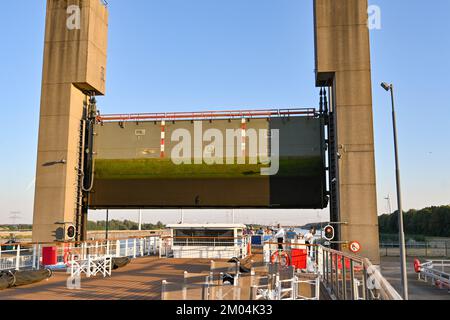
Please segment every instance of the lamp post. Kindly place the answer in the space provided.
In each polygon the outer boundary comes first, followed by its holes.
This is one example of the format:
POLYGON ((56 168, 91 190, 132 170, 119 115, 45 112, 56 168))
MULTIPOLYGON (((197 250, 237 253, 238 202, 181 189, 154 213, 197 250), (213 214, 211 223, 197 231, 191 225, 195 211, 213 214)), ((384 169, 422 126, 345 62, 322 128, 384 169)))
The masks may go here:
POLYGON ((408 285, 406 265, 406 253, 405 240, 403 218, 403 214, 401 192, 400 174, 400 170, 398 150, 397 132, 396 117, 395 107, 394 92, 394 85, 383 82, 381 84, 382 88, 391 93, 392 111, 394 142, 395 154, 396 176, 397 193, 398 211, 399 237, 400 245, 401 272, 401 276, 403 291, 403 296, 404 300, 409 300, 408 289, 408 285))

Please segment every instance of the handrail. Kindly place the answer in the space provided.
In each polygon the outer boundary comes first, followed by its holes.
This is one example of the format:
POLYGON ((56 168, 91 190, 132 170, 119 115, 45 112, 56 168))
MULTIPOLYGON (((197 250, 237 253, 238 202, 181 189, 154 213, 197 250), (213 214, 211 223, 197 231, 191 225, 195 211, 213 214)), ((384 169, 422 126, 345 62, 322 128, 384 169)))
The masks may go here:
POLYGON ((211 119, 254 118, 281 117, 292 116, 308 116, 313 117, 317 115, 316 109, 312 108, 295 108, 293 109, 270 109, 248 110, 235 110, 213 111, 189 112, 150 113, 119 114, 99 115, 97 117, 97 122, 115 122, 119 121, 123 122, 132 121, 151 121, 174 120, 190 120, 201 119, 206 120, 211 119))
POLYGON ((63 246, 68 244, 72 245, 85 244, 93 244, 101 242, 111 241, 124 240, 129 240, 145 238, 161 238, 161 239, 165 238, 160 235, 156 234, 151 234, 149 235, 137 236, 122 238, 113 238, 105 239, 91 240, 81 241, 53 242, 30 242, 6 243, 0 244, 0 247, 14 246, 18 246, 19 245, 23 247, 26 246, 41 245, 50 246, 63 246))
POLYGON ((404 300, 401 296, 392 286, 382 275, 377 267, 376 267, 371 263, 369 259, 365 258, 363 260, 364 268, 366 271, 371 272, 370 276, 374 277, 374 279, 378 282, 381 287, 379 291, 380 295, 381 295, 383 300, 404 300))
POLYGON ((403 300, 401 296, 383 276, 380 271, 378 266, 373 265, 369 259, 349 253, 346 253, 320 246, 318 252, 318 256, 316 259, 319 265, 319 271, 322 275, 322 280, 329 293, 334 295, 338 300, 346 300, 350 298, 354 300, 403 300))

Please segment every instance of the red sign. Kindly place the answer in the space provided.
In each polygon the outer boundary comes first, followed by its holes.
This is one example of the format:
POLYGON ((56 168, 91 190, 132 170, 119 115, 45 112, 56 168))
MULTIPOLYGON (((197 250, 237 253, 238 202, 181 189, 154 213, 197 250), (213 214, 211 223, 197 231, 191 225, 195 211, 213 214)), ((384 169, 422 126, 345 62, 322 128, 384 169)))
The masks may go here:
POLYGON ((360 252, 361 248, 361 244, 359 242, 355 241, 354 241, 350 243, 349 248, 351 252, 356 253, 360 252))

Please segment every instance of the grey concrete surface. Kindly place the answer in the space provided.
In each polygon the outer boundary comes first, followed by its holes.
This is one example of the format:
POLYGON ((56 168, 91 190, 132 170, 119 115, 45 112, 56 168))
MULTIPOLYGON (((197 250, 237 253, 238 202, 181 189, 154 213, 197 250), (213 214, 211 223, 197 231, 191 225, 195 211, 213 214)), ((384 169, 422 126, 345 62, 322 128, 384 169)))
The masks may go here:
MULTIPOLYGON (((450 293, 445 289, 440 289, 434 286, 429 282, 427 283, 421 280, 418 280, 418 276, 414 270, 414 258, 408 258, 407 261, 408 281, 409 287, 409 294, 410 300, 450 300, 450 293)), ((399 257, 381 257, 381 271, 383 275, 392 285, 401 295, 401 286, 400 263, 399 257)), ((418 259, 424 261, 427 259, 418 259)))

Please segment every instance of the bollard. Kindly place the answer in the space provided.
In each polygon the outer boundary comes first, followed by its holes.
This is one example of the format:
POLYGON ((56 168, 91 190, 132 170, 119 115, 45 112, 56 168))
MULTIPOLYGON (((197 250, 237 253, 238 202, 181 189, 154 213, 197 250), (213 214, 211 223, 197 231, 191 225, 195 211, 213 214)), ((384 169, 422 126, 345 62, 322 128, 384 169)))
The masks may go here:
POLYGON ((187 300, 187 286, 188 272, 186 271, 184 271, 184 276, 182 288, 182 300, 187 300))
POLYGON ((137 238, 133 239, 133 258, 135 259, 137 255, 137 239, 135 239, 137 238))
POLYGON ((142 237, 140 240, 140 247, 139 245, 140 249, 140 253, 139 253, 141 257, 144 256, 144 241, 143 243, 144 239, 142 237))
POLYGON ((233 290, 233 300, 238 301, 240 300, 241 290, 241 288, 239 287, 234 287, 233 290))
POLYGON ((239 260, 236 264, 235 272, 234 285, 235 286, 239 286, 239 279, 240 267, 240 263, 239 260))
POLYGON ((255 268, 253 267, 251 268, 250 277, 250 286, 256 285, 255 283, 256 277, 255 268))
POLYGON ((125 257, 128 257, 128 239, 126 239, 125 242, 125 257))
POLYGON ((248 300, 256 300, 257 296, 257 287, 254 285, 252 285, 250 291, 250 299, 248 300))
POLYGON ((165 280, 162 281, 161 294, 161 300, 164 300, 162 301, 166 300, 166 293, 167 281, 165 280))

